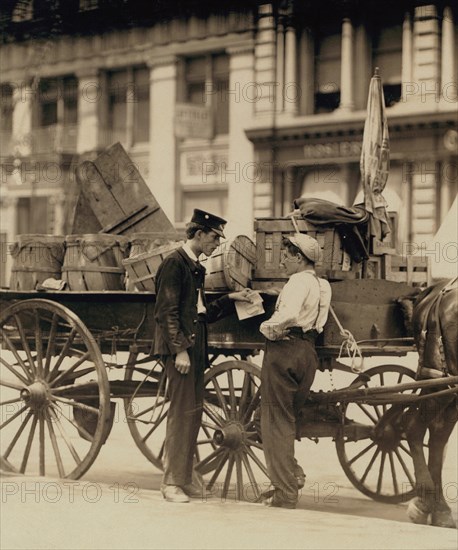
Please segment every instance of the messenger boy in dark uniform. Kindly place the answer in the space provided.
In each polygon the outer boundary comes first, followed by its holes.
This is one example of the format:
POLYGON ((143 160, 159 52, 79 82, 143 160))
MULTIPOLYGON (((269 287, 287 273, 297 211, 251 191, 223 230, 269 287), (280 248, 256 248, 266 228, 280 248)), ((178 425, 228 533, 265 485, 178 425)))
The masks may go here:
POLYGON ((155 317, 156 325, 154 348, 155 354, 161 356, 165 366, 168 382, 169 407, 163 457, 164 473, 161 491, 166 501, 180 503, 189 502, 189 498, 202 498, 202 489, 192 484, 193 461, 203 408, 204 372, 208 366, 207 337, 207 322, 213 322, 235 311, 234 300, 251 302, 251 289, 230 293, 207 304, 205 297, 204 288, 205 269, 197 260, 202 253, 208 257, 215 251, 224 235, 223 231, 226 220, 202 210, 195 209, 191 221, 186 228, 186 241, 184 245, 164 259, 157 272, 155 317))

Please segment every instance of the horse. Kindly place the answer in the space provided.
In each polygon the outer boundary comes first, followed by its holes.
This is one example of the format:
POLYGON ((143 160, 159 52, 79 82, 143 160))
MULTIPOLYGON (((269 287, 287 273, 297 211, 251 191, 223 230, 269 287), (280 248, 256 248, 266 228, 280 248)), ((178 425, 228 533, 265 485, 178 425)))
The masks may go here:
MULTIPOLYGON (((451 384, 449 391, 439 391, 434 388, 422 389, 419 395, 428 396, 405 409, 402 419, 404 431, 410 450, 414 466, 415 486, 415 497, 407 504, 407 516, 414 523, 453 528, 457 527, 444 496, 442 482, 442 468, 447 443, 458 420, 458 386, 451 384), (429 431, 429 455, 427 463, 424 452, 423 443, 427 431, 429 431)), ((458 375, 457 347, 458 341, 458 278, 450 280, 442 280, 428 287, 414 298, 411 319, 413 335, 419 357, 417 379, 440 378, 458 375)))

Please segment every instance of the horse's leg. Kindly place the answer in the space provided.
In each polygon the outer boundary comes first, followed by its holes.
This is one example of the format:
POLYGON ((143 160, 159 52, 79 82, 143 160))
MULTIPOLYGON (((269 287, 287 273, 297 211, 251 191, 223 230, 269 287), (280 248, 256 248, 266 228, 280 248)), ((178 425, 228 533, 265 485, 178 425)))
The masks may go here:
POLYGON ((407 514, 410 520, 415 523, 424 524, 428 523, 428 517, 433 511, 432 499, 428 499, 428 494, 431 495, 434 491, 434 484, 429 471, 426 461, 423 448, 423 443, 427 429, 428 422, 426 422, 424 401, 418 406, 413 406, 407 409, 404 415, 404 423, 406 436, 410 449, 414 466, 416 498, 409 502, 407 509, 407 514))
POLYGON ((434 504, 432 515, 432 525, 443 527, 455 528, 456 524, 452 516, 451 510, 446 501, 443 493, 442 472, 446 445, 457 421, 458 414, 455 400, 454 400, 439 412, 437 417, 431 423, 429 427, 430 433, 430 439, 429 470, 435 485, 434 504))

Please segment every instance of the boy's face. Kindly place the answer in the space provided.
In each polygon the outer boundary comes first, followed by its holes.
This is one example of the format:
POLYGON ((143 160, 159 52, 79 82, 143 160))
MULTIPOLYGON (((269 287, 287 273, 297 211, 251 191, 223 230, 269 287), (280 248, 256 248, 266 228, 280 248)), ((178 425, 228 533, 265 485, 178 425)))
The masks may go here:
POLYGON ((208 257, 213 253, 220 244, 220 236, 212 231, 205 233, 203 231, 199 231, 199 241, 201 252, 208 257))
POLYGON ((301 262, 301 257, 299 254, 293 255, 287 249, 283 251, 282 259, 280 263, 285 269, 288 276, 290 276, 295 273, 296 273, 298 269, 301 262))

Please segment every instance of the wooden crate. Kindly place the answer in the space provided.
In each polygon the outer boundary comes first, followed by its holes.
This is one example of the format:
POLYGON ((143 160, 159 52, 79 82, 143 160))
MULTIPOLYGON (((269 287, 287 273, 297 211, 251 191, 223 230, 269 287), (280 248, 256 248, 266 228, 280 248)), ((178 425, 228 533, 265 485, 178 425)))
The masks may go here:
MULTIPOLYGON (((259 218, 255 220, 256 242, 256 261, 253 280, 253 288, 260 289, 269 288, 273 286, 283 286, 287 279, 285 269, 281 266, 282 246, 283 237, 294 234, 296 231, 290 218, 259 218)), ((352 262, 350 256, 343 249, 340 236, 335 228, 325 228, 314 226, 302 219, 296 219, 299 231, 309 235, 317 240, 322 251, 322 260, 316 264, 316 270, 318 275, 326 277, 331 280, 352 279, 361 277, 361 265, 352 262)))
POLYGON ((384 279, 390 281, 406 283, 414 286, 431 285, 431 277, 430 258, 426 257, 410 255, 404 255, 386 254, 384 255, 371 256, 368 260, 364 261, 362 274, 363 278, 372 279, 384 279))

